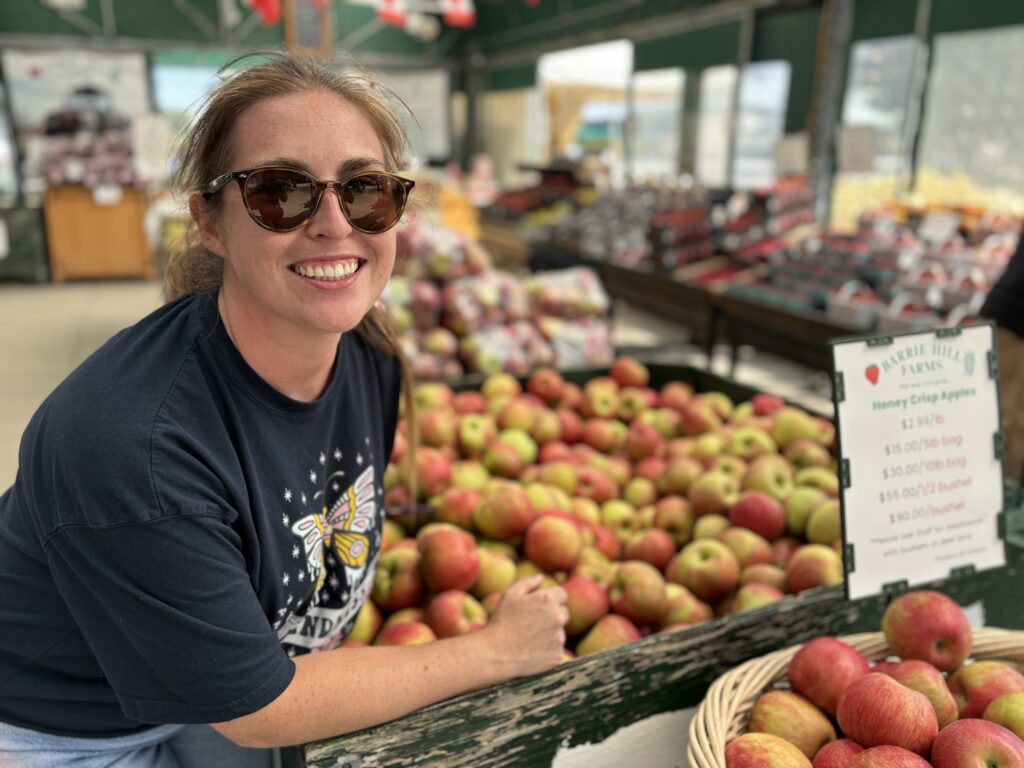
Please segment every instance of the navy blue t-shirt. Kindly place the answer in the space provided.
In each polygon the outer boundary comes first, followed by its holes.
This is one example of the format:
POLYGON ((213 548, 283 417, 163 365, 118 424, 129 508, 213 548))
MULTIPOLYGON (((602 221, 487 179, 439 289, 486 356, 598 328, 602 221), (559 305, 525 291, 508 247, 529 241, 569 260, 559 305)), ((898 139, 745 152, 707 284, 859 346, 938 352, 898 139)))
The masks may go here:
POLYGON ((201 293, 170 303, 114 337, 81 365, 43 403, 24 434, 16 483, 0 499, 0 721, 55 734, 101 737, 125 734, 153 724, 222 722, 254 712, 279 696, 294 676, 293 655, 339 645, 371 589, 383 518, 383 471, 393 446, 401 378, 396 359, 352 333, 342 335, 331 384, 317 402, 296 402, 273 389, 248 366, 220 324, 215 293, 201 293))

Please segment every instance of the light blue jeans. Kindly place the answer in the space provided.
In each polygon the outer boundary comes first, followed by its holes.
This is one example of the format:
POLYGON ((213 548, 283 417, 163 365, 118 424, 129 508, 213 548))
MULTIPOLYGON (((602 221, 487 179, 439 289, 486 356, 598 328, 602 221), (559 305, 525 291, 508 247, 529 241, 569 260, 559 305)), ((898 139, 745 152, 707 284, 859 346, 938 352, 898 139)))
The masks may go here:
POLYGON ((158 726, 138 734, 105 739, 82 738, 57 736, 21 728, 0 722, 0 768, 276 768, 281 764, 278 750, 245 749, 236 745, 206 725, 170 725, 158 726))

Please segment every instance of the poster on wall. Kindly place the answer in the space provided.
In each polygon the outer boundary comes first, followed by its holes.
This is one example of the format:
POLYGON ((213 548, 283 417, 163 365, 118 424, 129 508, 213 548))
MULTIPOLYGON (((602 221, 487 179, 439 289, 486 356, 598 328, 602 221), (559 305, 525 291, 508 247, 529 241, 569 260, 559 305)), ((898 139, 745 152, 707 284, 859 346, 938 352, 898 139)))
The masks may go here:
POLYGON ((14 132, 22 153, 23 190, 28 204, 37 203, 47 185, 70 184, 124 184, 133 183, 129 129, 132 119, 150 112, 149 88, 145 56, 139 53, 80 51, 29 51, 5 50, 0 55, 9 94, 14 132))

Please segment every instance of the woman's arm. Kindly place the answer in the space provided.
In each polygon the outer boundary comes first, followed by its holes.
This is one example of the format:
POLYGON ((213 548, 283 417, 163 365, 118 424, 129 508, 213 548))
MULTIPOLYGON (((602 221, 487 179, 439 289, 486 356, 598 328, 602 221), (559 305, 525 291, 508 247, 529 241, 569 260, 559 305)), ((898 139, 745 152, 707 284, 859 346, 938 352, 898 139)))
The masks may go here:
POLYGON ((560 588, 538 590, 542 577, 534 577, 514 584, 505 594, 487 627, 475 633, 421 645, 407 646, 343 648, 305 655, 295 660, 296 674, 279 698, 252 714, 213 726, 218 732, 241 746, 263 748, 292 745, 316 741, 390 721, 435 702, 509 679, 544 672, 560 662, 565 641, 564 626, 568 618, 565 592, 560 588))

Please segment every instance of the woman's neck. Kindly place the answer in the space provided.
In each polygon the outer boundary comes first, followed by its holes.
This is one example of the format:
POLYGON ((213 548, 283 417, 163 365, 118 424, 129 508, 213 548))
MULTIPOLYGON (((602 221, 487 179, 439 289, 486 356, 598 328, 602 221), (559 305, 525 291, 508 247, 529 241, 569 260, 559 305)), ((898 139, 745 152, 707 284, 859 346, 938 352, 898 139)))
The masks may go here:
POLYGON ((332 378, 340 335, 311 334, 304 338, 297 329, 285 329, 267 322, 261 313, 252 311, 246 304, 232 301, 223 286, 218 295, 218 310, 228 335, 248 365, 265 381, 281 393, 297 401, 309 402, 320 398, 332 378))

